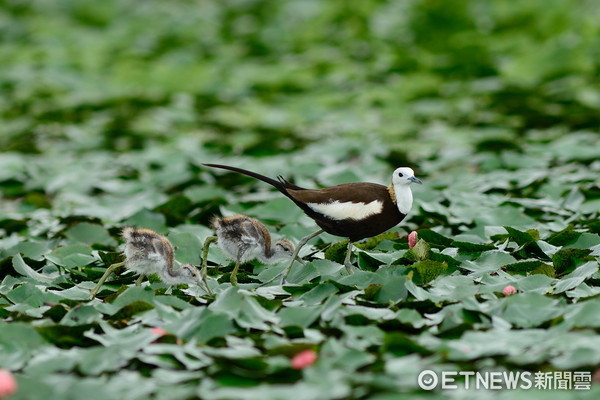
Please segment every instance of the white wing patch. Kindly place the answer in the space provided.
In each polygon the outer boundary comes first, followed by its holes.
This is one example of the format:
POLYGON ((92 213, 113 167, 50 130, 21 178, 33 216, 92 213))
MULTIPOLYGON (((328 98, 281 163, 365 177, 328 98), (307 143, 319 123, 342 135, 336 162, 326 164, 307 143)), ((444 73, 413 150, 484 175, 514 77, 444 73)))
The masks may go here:
POLYGON ((337 200, 329 203, 306 203, 313 210, 326 216, 331 219, 336 220, 351 219, 358 220, 362 220, 372 215, 380 213, 383 207, 383 203, 379 200, 375 200, 369 203, 338 202, 337 200))

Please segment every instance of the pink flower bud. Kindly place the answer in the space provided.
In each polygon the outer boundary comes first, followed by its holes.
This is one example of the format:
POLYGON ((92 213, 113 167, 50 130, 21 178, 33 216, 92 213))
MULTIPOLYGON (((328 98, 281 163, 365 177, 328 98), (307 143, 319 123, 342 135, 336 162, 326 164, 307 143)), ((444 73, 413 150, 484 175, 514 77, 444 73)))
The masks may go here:
POLYGON ((315 363, 317 359, 317 355, 315 351, 311 350, 304 350, 293 357, 291 361, 291 365, 293 369, 300 370, 305 368, 315 363))
POLYGON ((418 239, 418 235, 416 231, 412 231, 408 236, 408 244, 411 249, 417 244, 418 239))
POLYGON ((502 290, 503 295, 507 296, 512 295, 516 293, 517 293, 517 291, 514 286, 510 285, 506 285, 508 286, 504 287, 503 292, 502 290))
POLYGON ((151 332, 156 335, 161 336, 169 335, 167 334, 169 333, 165 330, 161 328, 156 327, 152 327, 154 328, 151 328, 151 332))
POLYGON ((12 394, 17 391, 18 386, 16 381, 14 377, 11 372, 5 369, 0 369, 0 399, 4 399, 12 394))

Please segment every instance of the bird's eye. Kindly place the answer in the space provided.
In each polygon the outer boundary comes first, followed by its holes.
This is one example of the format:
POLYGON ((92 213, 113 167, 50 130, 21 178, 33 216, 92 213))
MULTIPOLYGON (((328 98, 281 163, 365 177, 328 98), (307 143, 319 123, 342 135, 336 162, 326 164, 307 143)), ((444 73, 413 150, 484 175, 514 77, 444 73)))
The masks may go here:
POLYGON ((404 173, 399 172, 398 175, 401 179, 404 175, 402 174, 404 173))

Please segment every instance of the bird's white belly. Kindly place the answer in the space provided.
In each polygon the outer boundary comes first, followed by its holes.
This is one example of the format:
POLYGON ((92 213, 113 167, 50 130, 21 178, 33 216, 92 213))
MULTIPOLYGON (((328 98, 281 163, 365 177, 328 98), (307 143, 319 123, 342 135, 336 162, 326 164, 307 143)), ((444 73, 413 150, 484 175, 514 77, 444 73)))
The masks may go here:
POLYGON ((255 259, 257 255, 261 250, 257 244, 253 245, 249 243, 244 243, 245 250, 242 254, 238 254, 240 247, 241 242, 218 238, 218 245, 223 252, 226 258, 233 261, 238 261, 238 256, 241 255, 239 262, 242 263, 255 259))
POLYGON ((167 261, 157 253, 150 253, 145 256, 139 254, 134 250, 127 247, 125 248, 126 262, 126 268, 139 274, 154 274, 158 273, 167 266, 167 261))
POLYGON ((351 219, 358 220, 362 220, 370 216, 381 212, 384 204, 378 200, 374 200, 368 203, 339 202, 338 200, 328 203, 306 203, 312 210, 324 215, 329 218, 335 220, 351 219))

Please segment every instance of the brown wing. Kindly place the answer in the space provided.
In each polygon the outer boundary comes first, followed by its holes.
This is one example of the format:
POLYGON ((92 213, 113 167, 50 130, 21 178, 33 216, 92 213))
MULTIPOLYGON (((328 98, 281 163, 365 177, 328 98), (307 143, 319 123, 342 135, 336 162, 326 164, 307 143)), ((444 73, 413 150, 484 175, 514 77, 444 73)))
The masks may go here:
POLYGON ((261 222, 253 218, 251 218, 252 228, 256 230, 261 238, 261 244, 264 248, 266 254, 270 254, 271 242, 271 237, 269 232, 266 226, 261 222))
POLYGON ((174 262, 174 252, 173 248, 171 244, 166 237, 161 235, 157 238, 153 238, 151 243, 155 251, 163 256, 167 262, 170 269, 174 262))
POLYGON ((375 200, 382 200, 390 197, 387 187, 373 183, 348 183, 321 189, 310 189, 298 190, 288 189, 288 193, 292 196, 294 200, 304 203, 327 203, 337 201, 341 202, 364 203, 369 203, 375 200))

